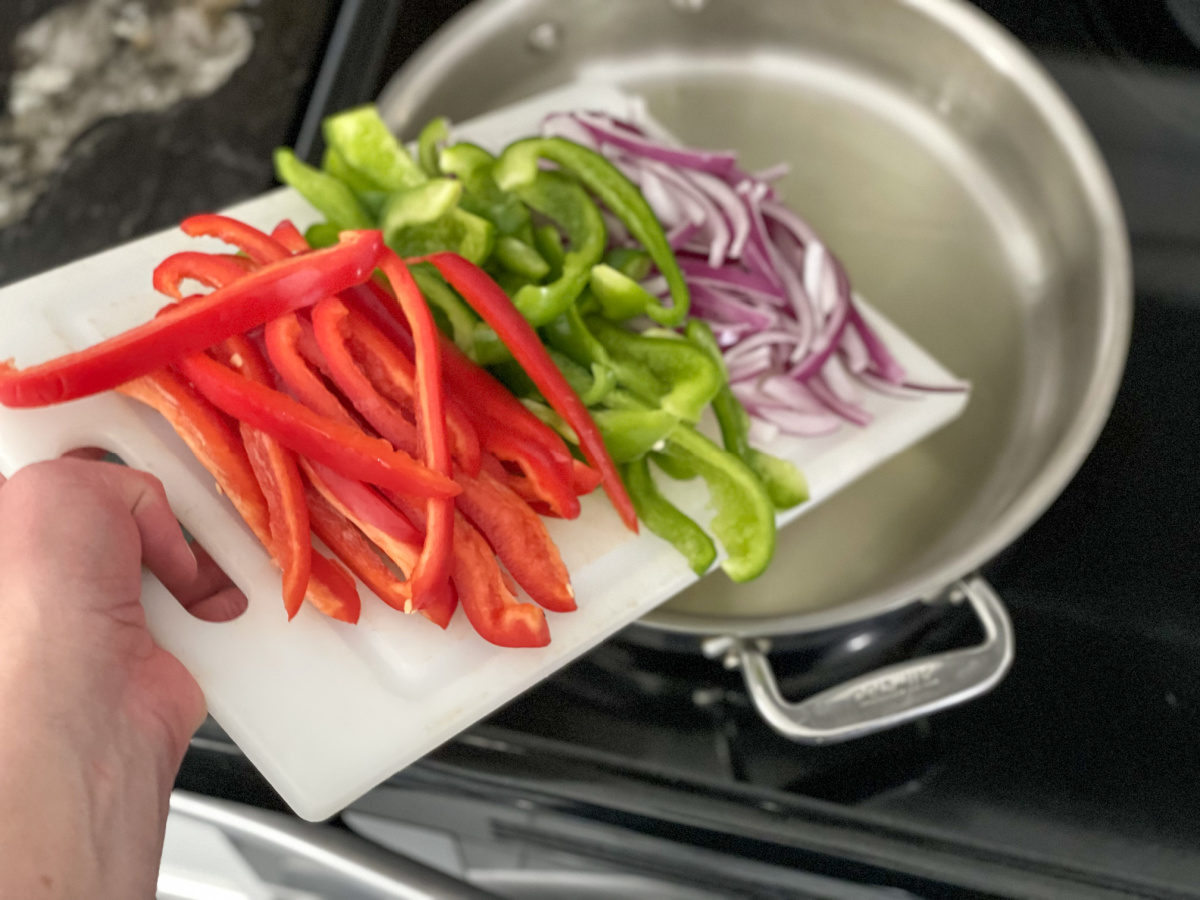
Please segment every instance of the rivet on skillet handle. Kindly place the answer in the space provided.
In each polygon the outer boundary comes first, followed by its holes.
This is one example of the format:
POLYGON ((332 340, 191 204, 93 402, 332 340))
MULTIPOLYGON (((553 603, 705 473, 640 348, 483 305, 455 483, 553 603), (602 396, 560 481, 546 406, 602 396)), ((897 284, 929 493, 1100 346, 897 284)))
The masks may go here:
POLYGON ((966 598, 979 618, 986 637, 980 645, 892 665, 860 677, 796 703, 789 703, 781 694, 761 641, 716 637, 703 647, 709 657, 722 657, 727 668, 741 667, 747 688, 757 710, 778 733, 794 741, 809 744, 833 743, 853 739, 903 724, 966 701, 989 691, 1004 677, 1012 663, 1014 642, 1011 623, 1001 600, 982 578, 974 577, 954 584, 947 592, 952 602, 966 598))

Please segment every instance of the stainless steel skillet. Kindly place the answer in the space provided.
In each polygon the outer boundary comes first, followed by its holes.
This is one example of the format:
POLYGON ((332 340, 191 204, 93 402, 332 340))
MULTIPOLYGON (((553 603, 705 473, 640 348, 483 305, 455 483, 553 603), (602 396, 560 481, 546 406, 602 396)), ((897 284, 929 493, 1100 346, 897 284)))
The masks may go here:
POLYGON ((781 533, 776 560, 760 581, 739 587, 714 574, 642 620, 626 638, 716 656, 742 668, 757 708, 777 730, 797 741, 846 740, 974 697, 998 683, 1012 661, 1012 633, 1003 605, 976 571, 1036 520, 1073 476, 1107 417, 1124 365, 1132 310, 1129 250, 1122 215, 1103 162, 1075 112, 1036 62, 1015 40, 975 9, 958 0, 482 0, 455 18, 400 70, 379 99, 386 120, 407 138, 435 114, 460 120, 578 78, 605 79, 646 97, 652 114, 690 144, 737 149, 751 167, 790 161, 782 193, 844 259, 857 289, 975 389, 967 412, 958 422, 883 467, 781 533), (766 654, 797 636, 873 618, 911 603, 942 598, 969 602, 982 619, 986 642, 975 648, 889 667, 794 705, 781 697, 766 654))

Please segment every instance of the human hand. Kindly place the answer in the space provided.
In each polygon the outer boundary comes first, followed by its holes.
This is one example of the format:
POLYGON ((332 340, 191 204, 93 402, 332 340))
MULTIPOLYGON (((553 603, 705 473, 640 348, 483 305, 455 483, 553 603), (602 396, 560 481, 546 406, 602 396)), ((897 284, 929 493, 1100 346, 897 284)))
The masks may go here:
POLYGON ((140 597, 142 563, 198 617, 218 620, 236 615, 246 601, 202 551, 193 556, 170 509, 160 483, 151 476, 112 464, 67 458, 28 467, 0 486, 0 703, 0 898, 153 898, 170 791, 191 734, 204 718, 204 695, 180 662, 155 644, 147 630, 140 597))

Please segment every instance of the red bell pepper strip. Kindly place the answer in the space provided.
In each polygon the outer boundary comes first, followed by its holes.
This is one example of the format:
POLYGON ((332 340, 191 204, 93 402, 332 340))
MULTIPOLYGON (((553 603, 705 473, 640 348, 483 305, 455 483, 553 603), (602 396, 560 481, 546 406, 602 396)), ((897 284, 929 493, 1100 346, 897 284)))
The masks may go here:
MULTIPOLYGON (((283 571, 283 598, 289 621, 298 612, 307 592, 310 579, 312 553, 308 512, 303 483, 294 453, 268 434, 244 422, 240 426, 243 443, 269 508, 271 541, 268 547, 283 571)), ((271 373, 257 346, 243 334, 226 340, 217 353, 222 361, 251 381, 269 387, 274 383, 271 373)))
POLYGON ((355 625, 360 617, 361 603, 354 580, 341 565, 314 551, 312 555, 312 578, 310 582, 307 598, 320 612, 334 619, 355 625))
POLYGON ((237 247, 256 263, 263 264, 274 262, 291 254, 282 244, 269 235, 245 223, 227 216, 216 214, 200 214, 184 220, 180 227, 188 235, 194 237, 212 237, 237 247))
POLYGON ((395 561, 406 573, 410 571, 424 536, 409 520, 369 486, 346 478, 327 467, 309 460, 303 460, 302 464, 309 479, 345 515, 372 537, 385 535, 389 538, 415 548, 411 560, 407 551, 395 561))
POLYGON ((572 470, 574 491, 579 496, 592 493, 601 484, 602 474, 595 468, 587 465, 578 460, 574 460, 572 470))
POLYGON ((293 254, 307 253, 311 248, 304 236, 289 219, 283 219, 271 233, 270 237, 293 254))
POLYGON ((156 291, 177 300, 183 297, 180 287, 185 280, 194 280, 210 288, 219 288, 233 283, 258 268, 258 264, 244 256, 211 254, 193 251, 185 251, 170 256, 156 267, 153 274, 153 285, 156 291))
POLYGON ((271 536, 268 506, 260 488, 242 441, 222 413, 172 371, 163 369, 119 386, 117 391, 154 409, 163 415, 204 467, 214 477, 219 491, 227 497, 254 534, 268 548, 271 536))
POLYGON ((473 480, 461 472, 457 477, 464 490, 455 501, 461 511, 481 533, 519 585, 542 607, 557 612, 567 612, 575 609, 576 605, 568 571, 542 520, 528 505, 502 482, 487 471, 483 471, 473 480))
POLYGON ((324 381, 314 370, 310 362, 316 350, 311 325, 292 313, 268 323, 264 332, 266 349, 270 360, 288 392, 300 402, 319 415, 351 427, 357 427, 357 423, 347 410, 340 399, 332 393, 324 381), (306 351, 302 348, 305 343, 311 343, 313 348, 306 351))
MULTIPOLYGON (((536 417, 498 381, 488 372, 474 363, 445 336, 439 335, 443 374, 448 393, 461 405, 472 422, 477 424, 482 414, 508 426, 505 430, 517 430, 542 446, 547 457, 561 468, 561 479, 568 480, 572 457, 561 437, 536 417)), ((394 297, 372 279, 341 293, 341 298, 352 309, 359 313, 408 355, 412 355, 412 336, 394 297)), ((481 436, 481 447, 488 449, 481 436)))
MULTIPOLYGON (((310 484, 306 491, 313 531, 330 549, 338 559, 372 591, 389 606, 402 610, 407 599, 406 583, 389 570, 372 545, 349 519, 343 515, 310 484)), ((444 628, 449 620, 445 623, 436 623, 444 628)))
POLYGON ((10 407, 44 406, 93 395, 155 371, 187 355, 194 354, 284 314, 306 306, 363 281, 373 269, 383 250, 379 232, 347 232, 344 242, 334 247, 268 265, 235 283, 192 302, 176 314, 159 317, 98 345, 19 371, 11 361, 0 363, 0 403, 10 407))
MULTIPOLYGON (((314 308, 313 324, 318 330, 317 319, 323 316, 328 317, 327 327, 317 339, 322 361, 326 363, 327 375, 337 382, 338 378, 331 355, 339 357, 341 377, 353 379, 367 397, 377 393, 399 409, 414 416, 419 389, 414 362, 367 319, 356 311, 349 310, 340 300, 329 299, 321 303, 322 312, 314 308)), ((447 437, 455 460, 468 472, 477 473, 480 465, 481 450, 475 428, 461 406, 450 397, 443 397, 447 437)), ((358 410, 384 436, 392 440, 388 432, 373 422, 363 409, 358 410)), ((349 397, 348 389, 339 382, 338 387, 349 397)), ((396 445, 407 450, 405 443, 396 445)))
POLYGON ((492 327, 551 405, 577 433, 584 455, 601 473, 604 490, 628 528, 636 533, 638 529, 636 514, 616 467, 606 449, 599 431, 587 410, 550 358, 535 331, 513 305, 511 300, 487 274, 464 258, 451 253, 436 253, 427 258, 448 282, 492 327))
POLYGON ((297 453, 322 463, 348 477, 417 496, 451 498, 461 489, 449 478, 422 465, 406 454, 395 450, 386 441, 367 435, 359 429, 317 414, 286 395, 245 378, 202 353, 196 353, 178 362, 182 372, 217 408, 239 420, 266 432, 297 453))
MULTIPOLYGON (((416 377, 415 416, 421 438, 423 458, 428 468, 448 478, 452 477, 452 462, 446 434, 438 331, 429 308, 407 268, 399 257, 389 251, 382 256, 379 265, 390 283, 413 334, 416 377)), ((414 608, 418 609, 443 602, 450 589, 449 577, 454 554, 454 502, 447 498, 429 498, 427 502, 426 538, 419 561, 410 578, 414 608)), ((330 299, 322 302, 322 310, 345 309, 338 301, 330 299)), ((320 326, 314 321, 320 345, 320 326)))
MULTIPOLYGON (((454 516, 454 565, 452 577, 465 613, 478 634, 491 643, 505 647, 540 647, 549 644, 550 635, 543 611, 533 604, 517 601, 487 542, 461 513, 454 516)), ((389 498, 419 526, 422 519, 422 510, 402 497, 389 494, 389 498)))
POLYGON ((581 508, 575 492, 570 467, 564 469, 552 460, 543 445, 517 430, 509 430, 498 420, 482 415, 477 419, 477 429, 484 444, 494 457, 519 468, 524 476, 522 480, 531 490, 533 499, 541 500, 560 518, 572 519, 578 517, 581 508))
MULTIPOLYGON (((406 574, 412 572, 420 556, 423 536, 401 512, 373 492, 367 498, 356 492, 356 487, 370 493, 370 488, 349 482, 327 469, 304 459, 302 463, 311 487, 334 512, 368 537, 406 574)), ((383 592, 375 591, 388 606, 407 612, 411 610, 411 587, 409 582, 398 579, 382 565, 390 579, 386 579, 372 566, 367 568, 368 575, 383 588, 383 592)), ((454 592, 448 592, 420 611, 423 616, 443 629, 447 626, 458 603, 454 592)), ((359 567, 366 567, 368 561, 358 558, 341 558, 359 575, 359 567)), ((360 578, 375 590, 372 581, 360 574, 360 578)), ((340 552, 330 544, 331 549, 341 557, 340 552)), ((380 562, 375 554, 375 564, 380 562)))

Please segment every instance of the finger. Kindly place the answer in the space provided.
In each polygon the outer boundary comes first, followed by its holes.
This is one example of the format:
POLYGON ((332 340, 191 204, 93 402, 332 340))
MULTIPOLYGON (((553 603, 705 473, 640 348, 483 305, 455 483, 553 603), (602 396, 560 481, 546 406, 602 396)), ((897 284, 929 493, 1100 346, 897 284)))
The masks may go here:
POLYGON ((158 479, 146 473, 116 465, 101 464, 96 467, 100 476, 116 494, 132 515, 140 536, 143 563, 173 593, 187 588, 197 577, 197 562, 169 505, 164 488, 158 479))
POLYGON ((245 596, 199 543, 194 543, 190 546, 197 562, 197 575, 193 582, 182 589, 174 592, 175 596, 192 615, 207 621, 228 621, 237 617, 247 608, 248 602, 245 596))

